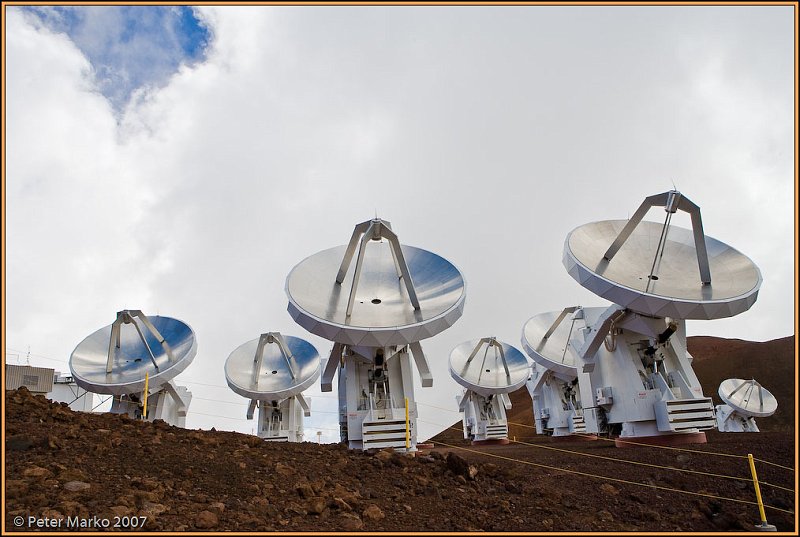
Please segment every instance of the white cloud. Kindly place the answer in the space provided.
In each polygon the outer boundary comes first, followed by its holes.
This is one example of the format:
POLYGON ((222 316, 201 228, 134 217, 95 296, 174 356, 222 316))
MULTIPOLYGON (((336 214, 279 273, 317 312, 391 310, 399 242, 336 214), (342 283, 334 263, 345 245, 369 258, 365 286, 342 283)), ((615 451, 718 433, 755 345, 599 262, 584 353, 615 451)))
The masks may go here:
POLYGON ((91 89, 89 64, 67 38, 31 26, 17 13, 10 10, 6 25, 13 38, 8 40, 7 190, 8 296, 9 313, 7 327, 10 338, 33 344, 44 354, 63 356, 67 342, 76 339, 75 328, 82 325, 85 331, 102 318, 108 301, 147 300, 150 274, 143 270, 147 251, 139 228, 154 197, 148 182, 139 177, 125 150, 116 143, 116 127, 107 101, 91 89))

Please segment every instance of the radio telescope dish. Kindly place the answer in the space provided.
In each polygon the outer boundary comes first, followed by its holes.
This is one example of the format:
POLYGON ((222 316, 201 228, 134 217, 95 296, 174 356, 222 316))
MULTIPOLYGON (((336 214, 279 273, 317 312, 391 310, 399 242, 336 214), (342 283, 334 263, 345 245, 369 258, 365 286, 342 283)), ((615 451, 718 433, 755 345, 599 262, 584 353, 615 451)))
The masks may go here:
POLYGON ((411 360, 412 356, 424 387, 432 387, 433 377, 420 341, 446 330, 462 316, 466 293, 465 281, 458 269, 447 260, 427 250, 401 245, 389 222, 376 217, 355 225, 348 245, 323 250, 299 262, 287 276, 285 288, 290 316, 303 328, 334 343, 321 378, 322 392, 332 391, 333 378, 338 371, 340 439, 354 449, 391 448, 416 452, 417 426, 411 360))
POLYGON ((522 387, 530 375, 530 367, 524 355, 515 347, 492 338, 483 339, 464 342, 454 348, 450 353, 449 364, 451 376, 460 384, 469 390, 484 396, 505 393, 510 393, 522 387))
MULTIPOLYGON (((321 251, 300 262, 289 274, 286 281, 286 292, 289 299, 288 309, 293 319, 311 333, 341 344, 377 347, 410 344, 431 337, 448 328, 462 315, 465 298, 465 281, 458 269, 447 260, 429 251, 389 241, 367 243, 372 237, 364 235, 359 252, 359 262, 351 263, 355 248, 355 242, 321 251)), ((377 233, 389 234, 396 239, 384 221, 376 220, 363 224, 371 224, 377 233)))
POLYGON ((275 334, 265 334, 260 337, 249 341, 241 345, 232 352, 225 363, 225 374, 228 385, 235 393, 252 400, 282 400, 301 393, 313 384, 320 375, 320 357, 315 347, 310 343, 300 338, 291 336, 281 336, 279 340, 275 334))
POLYGON ((769 417, 777 411, 777 400, 771 393, 754 380, 728 379, 720 384, 718 391, 720 398, 736 412, 747 417, 769 417))
POLYGON ((612 220, 589 223, 574 229, 565 240, 563 262, 570 275, 586 288, 598 295, 635 312, 650 316, 708 320, 733 316, 749 309, 755 301, 762 281, 759 269, 749 258, 726 244, 704 235, 699 208, 676 190, 647 198, 630 220, 612 220), (693 230, 670 226, 671 215, 679 209, 692 214, 693 230), (667 216, 664 224, 641 220, 648 208, 659 205, 664 206, 667 216))
POLYGON ((188 324, 173 318, 161 316, 146 317, 140 310, 125 310, 118 313, 115 322, 96 331, 84 339, 75 349, 70 358, 70 369, 76 384, 93 393, 121 396, 125 394, 142 392, 148 375, 149 390, 152 391, 171 380, 187 368, 197 353, 197 344, 195 334, 188 324))
POLYGON ((593 324, 604 308, 583 308, 578 306, 567 308, 560 312, 555 311, 539 314, 529 319, 523 327, 522 344, 526 352, 534 361, 545 369, 553 372, 558 377, 571 380, 577 378, 577 369, 571 343, 582 342, 585 329, 593 324))

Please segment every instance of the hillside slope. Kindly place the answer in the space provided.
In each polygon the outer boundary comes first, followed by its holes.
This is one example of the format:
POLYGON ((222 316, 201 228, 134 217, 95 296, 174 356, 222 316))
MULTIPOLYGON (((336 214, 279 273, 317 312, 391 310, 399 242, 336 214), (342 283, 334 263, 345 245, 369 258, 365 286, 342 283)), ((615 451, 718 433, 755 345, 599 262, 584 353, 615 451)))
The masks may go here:
POLYGON ((795 388, 797 380, 795 352, 795 337, 791 336, 765 342, 754 342, 705 336, 687 337, 688 350, 694 358, 693 368, 703 386, 704 394, 713 398, 715 404, 723 404, 717 393, 720 383, 728 378, 755 379, 778 399, 778 409, 773 416, 756 420, 759 428, 763 431, 794 431, 795 421, 795 388))
POLYGON ((511 531, 515 532, 670 531, 700 532, 749 530, 758 517, 745 455, 751 452, 757 459, 769 521, 781 531, 795 531, 793 482, 794 440, 790 433, 734 434, 711 433, 709 443, 684 452, 637 446, 620 450, 608 441, 570 443, 539 437, 535 443, 473 447, 440 444, 436 450, 411 457, 382 450, 374 454, 346 450, 342 445, 270 443, 242 433, 189 430, 108 414, 78 413, 21 389, 5 393, 5 531, 37 530, 36 521, 49 521, 49 531, 74 531, 69 522, 129 522, 131 515, 149 531, 257 531, 310 532, 511 531))

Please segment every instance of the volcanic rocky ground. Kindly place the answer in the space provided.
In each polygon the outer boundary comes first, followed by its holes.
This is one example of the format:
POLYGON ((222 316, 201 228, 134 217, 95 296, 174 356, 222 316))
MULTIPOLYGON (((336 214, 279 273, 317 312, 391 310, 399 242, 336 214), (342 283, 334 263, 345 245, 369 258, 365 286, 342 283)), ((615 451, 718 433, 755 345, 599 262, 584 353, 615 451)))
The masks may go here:
POLYGON ((742 532, 751 530, 759 515, 745 454, 754 454, 769 522, 779 530, 796 532, 795 495, 794 363, 794 337, 762 344, 715 338, 690 338, 689 345, 706 394, 716 393, 717 377, 754 377, 777 396, 782 414, 760 420, 761 434, 708 432, 708 443, 683 447, 692 451, 637 446, 617 449, 609 438, 592 441, 559 440, 533 435, 530 399, 523 389, 512 395, 511 436, 517 441, 505 446, 470 446, 463 440, 459 423, 433 439, 435 447, 411 457, 386 451, 367 453, 350 451, 339 445, 266 443, 253 436, 238 433, 177 429, 162 422, 148 423, 117 415, 78 413, 21 389, 5 393, 5 531, 29 531, 28 518, 61 522, 63 532, 68 522, 146 516, 145 530, 158 531, 400 532, 421 531, 577 532, 624 531, 742 532), (740 369, 751 361, 770 365, 750 375, 740 369), (702 363, 716 364, 703 374, 702 363), (25 519, 21 528, 14 523, 17 517, 25 519))

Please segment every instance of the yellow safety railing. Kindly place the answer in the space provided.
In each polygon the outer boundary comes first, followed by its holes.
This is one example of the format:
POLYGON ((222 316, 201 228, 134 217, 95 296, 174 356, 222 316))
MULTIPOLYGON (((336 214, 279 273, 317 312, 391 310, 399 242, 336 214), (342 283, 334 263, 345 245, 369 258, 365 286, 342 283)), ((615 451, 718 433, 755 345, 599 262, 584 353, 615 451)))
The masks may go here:
MULTIPOLYGON (((751 501, 677 489, 661 486, 582 472, 504 456, 494 453, 466 448, 452 445, 439 441, 438 444, 452 448, 529 465, 580 475, 588 477, 652 488, 672 491, 677 493, 686 494, 760 506, 760 511, 764 507, 793 515, 794 511, 767 505, 764 505, 758 489, 756 502, 751 501)), ((677 468, 615 458, 552 447, 529 443, 515 440, 515 443, 577 455, 610 460, 617 462, 650 466, 654 468, 691 473, 736 480, 747 481, 752 480, 734 476, 677 468)), ((758 487, 754 464, 751 468, 753 486, 758 487)), ((762 528, 773 528, 767 524, 764 516, 762 515, 762 528)), ((795 492, 791 489, 775 485, 770 485, 789 492, 795 492)), ((694 450, 701 454, 716 454, 713 452, 707 452, 694 450)), ((462 431, 459 427, 452 426, 448 429, 462 431)), ((655 447, 648 444, 643 444, 648 447, 655 447)))
POLYGON ((748 454, 748 459, 750 470, 751 470, 753 483, 758 505, 761 523, 761 528, 773 528, 767 521, 760 489, 755 466, 752 454, 748 454))
POLYGON ((752 481, 748 478, 701 471, 654 464, 631 460, 586 453, 548 446, 520 441, 515 440, 514 443, 531 446, 536 448, 562 452, 576 455, 609 460, 615 462, 625 463, 686 473, 696 474, 749 482, 752 481))
MULTIPOLYGON (((632 445, 692 453, 715 456, 744 459, 749 458, 745 455, 741 455, 683 448, 672 446, 663 446, 637 442, 629 440, 605 438, 594 434, 588 434, 575 433, 575 436, 580 436, 591 437, 600 441, 625 443, 632 445)), ((757 458, 753 457, 755 461, 788 470, 794 472, 793 468, 757 458)), ((461 414, 459 411, 421 402, 416 403, 457 414, 461 414)), ((535 429, 535 426, 509 421, 507 425, 531 429, 535 429)))
MULTIPOLYGON (((486 451, 481 451, 460 446, 453 445, 439 441, 438 444, 459 450, 473 453, 489 457, 496 458, 547 469, 592 478, 648 488, 663 490, 688 495, 704 497, 720 500, 752 505, 758 505, 758 502, 733 498, 698 492, 684 490, 652 484, 633 481, 562 468, 554 466, 509 457, 486 451)), ((772 506, 764 506, 764 507, 789 514, 794 516, 794 511, 784 509, 772 506)))

